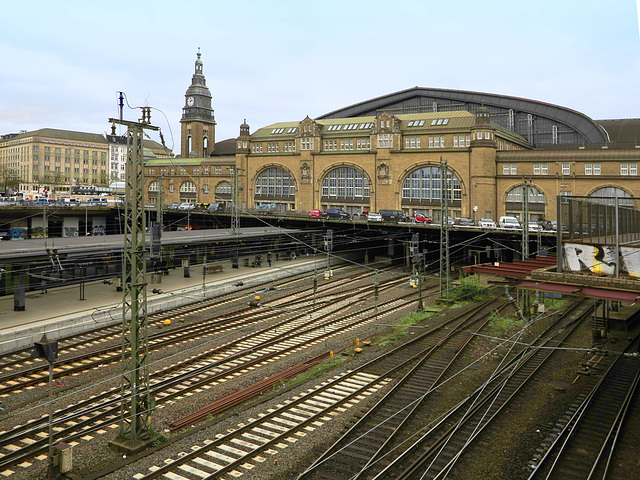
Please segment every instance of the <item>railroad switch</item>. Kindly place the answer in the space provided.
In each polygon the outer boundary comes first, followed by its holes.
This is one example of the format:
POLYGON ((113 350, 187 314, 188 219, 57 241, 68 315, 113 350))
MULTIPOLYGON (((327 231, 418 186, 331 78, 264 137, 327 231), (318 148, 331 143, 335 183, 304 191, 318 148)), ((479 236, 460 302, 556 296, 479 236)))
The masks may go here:
POLYGON ((163 321, 163 324, 166 325, 170 325, 172 323, 171 320, 167 319, 163 321))
POLYGON ((361 348, 356 348, 353 350, 357 353, 360 353, 364 350, 361 348))

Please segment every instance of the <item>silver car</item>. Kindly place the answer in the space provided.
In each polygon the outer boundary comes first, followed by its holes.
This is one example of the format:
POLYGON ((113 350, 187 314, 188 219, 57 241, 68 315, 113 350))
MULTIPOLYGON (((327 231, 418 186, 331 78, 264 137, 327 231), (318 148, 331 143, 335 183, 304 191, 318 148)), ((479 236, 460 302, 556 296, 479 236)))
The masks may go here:
POLYGON ((478 226, 482 228, 488 228, 492 229, 497 228, 496 223, 491 219, 483 218, 478 221, 478 226))

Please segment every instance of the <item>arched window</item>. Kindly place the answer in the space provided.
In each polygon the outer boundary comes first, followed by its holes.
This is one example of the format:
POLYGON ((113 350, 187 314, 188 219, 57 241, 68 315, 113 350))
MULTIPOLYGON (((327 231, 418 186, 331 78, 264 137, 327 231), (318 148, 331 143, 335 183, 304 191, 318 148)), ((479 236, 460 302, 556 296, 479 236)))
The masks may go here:
POLYGON ((157 181, 154 181, 150 183, 148 189, 149 192, 158 192, 159 190, 159 185, 157 181))
POLYGON ((197 189, 196 185, 192 182, 190 181, 186 181, 181 185, 180 190, 181 193, 194 193, 198 190, 197 189))
POLYGON ((618 206, 633 207, 634 202, 631 198, 631 195, 626 191, 620 188, 611 186, 609 187, 603 187, 596 190, 588 196, 596 199, 591 202, 606 205, 615 205, 615 197, 618 196, 618 206))
MULTIPOLYGON (((442 173, 440 168, 435 166, 421 168, 411 172, 404 181, 402 189, 402 197, 403 203, 420 204, 432 204, 436 205, 440 204, 441 196, 442 173)), ((452 171, 448 171, 448 200, 454 203, 452 205, 459 205, 461 201, 461 185, 459 180, 452 171)))
POLYGON ((208 147, 208 137, 205 136, 203 140, 203 152, 206 152, 208 147))
POLYGON ((361 171, 351 167, 340 167, 330 171, 325 177, 322 184, 322 196, 323 200, 337 199, 354 200, 360 201, 365 199, 368 200, 370 196, 370 187, 369 182, 365 174, 361 171))
POLYGON ((226 181, 222 181, 216 185, 215 194, 216 200, 222 198, 227 199, 231 199, 232 195, 232 186, 230 182, 226 181))
POLYGON ((188 155, 191 155, 192 149, 192 137, 190 136, 189 135, 187 139, 188 149, 188 155))
MULTIPOLYGON (((528 185, 528 200, 527 209, 529 213, 529 218, 525 220, 529 222, 534 222, 539 220, 545 218, 545 212, 546 204, 544 194, 532 185, 528 185)), ((524 185, 517 185, 507 192, 506 199, 506 214, 515 216, 520 219, 523 209, 524 185)))
MULTIPOLYGON (((524 186, 516 186, 507 193, 506 200, 507 203, 517 203, 522 204, 524 191, 524 186)), ((528 188, 529 190, 529 194, 528 199, 529 205, 534 204, 545 204, 545 200, 544 196, 537 188, 530 185, 528 188)))
POLYGON ((264 169, 257 177, 255 185, 255 196, 261 198, 275 198, 289 198, 295 195, 295 180, 286 170, 276 167, 264 169))

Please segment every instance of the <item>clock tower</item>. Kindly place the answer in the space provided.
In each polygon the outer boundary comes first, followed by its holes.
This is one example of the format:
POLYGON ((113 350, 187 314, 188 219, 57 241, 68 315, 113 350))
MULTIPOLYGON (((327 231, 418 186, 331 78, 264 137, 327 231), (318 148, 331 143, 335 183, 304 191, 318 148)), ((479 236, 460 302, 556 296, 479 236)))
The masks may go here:
POLYGON ((212 153, 215 147, 215 124, 214 112, 211 106, 211 94, 206 85, 206 81, 203 71, 203 65, 199 48, 195 65, 195 70, 191 84, 185 94, 185 101, 181 121, 181 157, 186 158, 193 157, 207 157, 212 153))

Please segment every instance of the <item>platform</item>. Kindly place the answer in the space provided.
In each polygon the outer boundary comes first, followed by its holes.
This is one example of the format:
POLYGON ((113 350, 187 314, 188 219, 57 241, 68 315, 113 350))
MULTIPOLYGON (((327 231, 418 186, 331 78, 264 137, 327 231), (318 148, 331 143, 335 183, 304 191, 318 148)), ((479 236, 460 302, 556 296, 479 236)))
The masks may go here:
MULTIPOLYGON (((26 294, 26 307, 24 311, 14 311, 14 296, 0 297, 0 354, 31 345, 45 334, 52 340, 98 326, 121 322, 123 293, 117 290, 115 281, 111 286, 100 281, 85 284, 83 301, 79 285, 53 289, 45 292, 33 291, 26 294)), ((183 268, 170 270, 168 275, 147 274, 147 292, 148 313, 175 307, 243 288, 247 294, 247 303, 255 294, 250 286, 317 269, 322 272, 326 261, 325 255, 298 257, 292 260, 274 260, 271 267, 265 262, 259 267, 244 266, 248 263, 241 256, 238 268, 232 268, 231 261, 219 262, 223 270, 203 276, 203 265, 192 265, 189 270, 191 277, 185 278, 183 268), (162 294, 153 294, 151 289, 162 289, 162 294), (233 285, 240 280, 245 285, 238 287, 233 285)))

